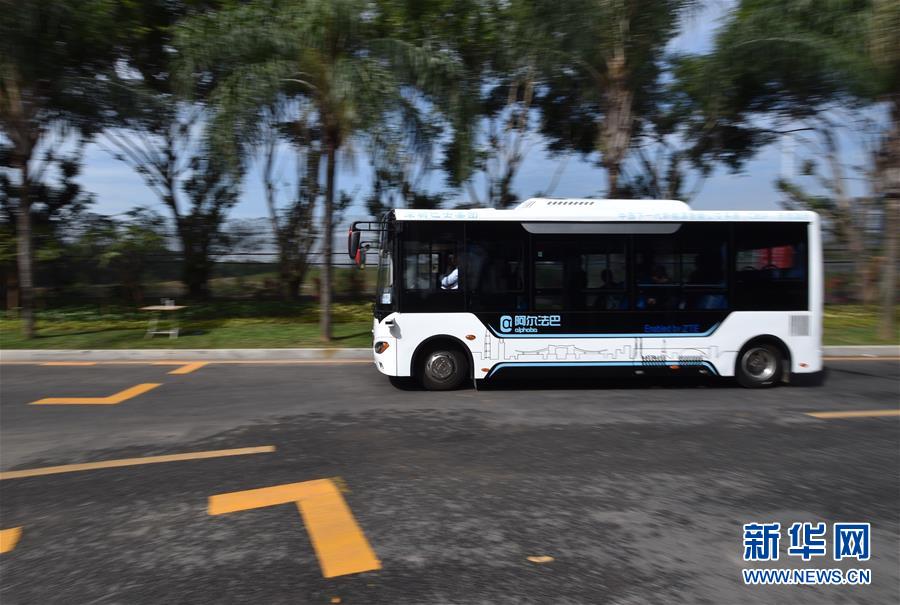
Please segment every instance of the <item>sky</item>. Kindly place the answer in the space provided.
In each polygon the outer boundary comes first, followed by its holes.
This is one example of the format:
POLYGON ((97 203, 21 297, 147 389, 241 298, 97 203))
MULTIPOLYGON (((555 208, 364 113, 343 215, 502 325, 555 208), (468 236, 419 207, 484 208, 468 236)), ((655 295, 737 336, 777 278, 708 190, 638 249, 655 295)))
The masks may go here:
MULTIPOLYGON (((784 145, 777 144, 764 149, 737 174, 718 168, 704 181, 699 193, 692 202, 692 207, 703 210, 722 209, 773 209, 779 207, 780 196, 774 185, 775 180, 796 162, 786 161, 784 145)), ((115 159, 95 142, 87 147, 80 182, 85 190, 94 194, 96 202, 92 209, 96 213, 116 215, 140 204, 164 211, 158 200, 138 176, 125 164, 115 159)), ((733 3, 729 0, 709 0, 687 17, 682 30, 669 46, 672 51, 696 53, 709 51, 716 28, 733 3)), ((601 197, 605 188, 604 172, 594 163, 576 156, 569 156, 557 186, 552 193, 552 197, 601 197)), ((550 156, 543 148, 542 141, 536 136, 512 187, 523 200, 547 188, 562 158, 550 156)), ((371 170, 364 158, 364 154, 358 153, 354 162, 345 162, 338 175, 339 187, 348 192, 358 192, 359 203, 347 211, 347 220, 366 219, 366 213, 361 200, 371 184, 371 170)), ((266 212, 259 169, 253 168, 246 177, 240 200, 229 215, 235 219, 264 217, 266 212)), ((468 201, 463 191, 450 199, 450 205, 468 201)), ((282 157, 282 163, 289 168, 291 161, 282 157)), ((289 188, 290 177, 286 176, 285 188, 289 188)), ((440 184, 438 175, 431 180, 440 184)), ((862 150, 850 149, 858 154, 862 150)))

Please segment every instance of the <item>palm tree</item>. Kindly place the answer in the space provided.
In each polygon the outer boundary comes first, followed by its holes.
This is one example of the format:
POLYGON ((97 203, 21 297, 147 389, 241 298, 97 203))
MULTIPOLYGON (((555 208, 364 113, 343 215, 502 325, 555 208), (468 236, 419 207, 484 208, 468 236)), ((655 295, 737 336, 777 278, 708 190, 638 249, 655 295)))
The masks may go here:
POLYGON ((254 1, 190 20, 180 26, 176 44, 184 53, 184 72, 195 82, 216 81, 211 97, 219 113, 218 148, 230 150, 235 159, 253 149, 259 137, 260 111, 277 103, 294 109, 298 119, 311 120, 325 161, 325 177, 321 251, 323 260, 320 284, 320 327, 322 340, 329 341, 332 335, 331 317, 333 229, 339 155, 350 139, 385 119, 401 100, 401 82, 417 69, 429 66, 429 57, 411 46, 376 35, 370 2, 362 0, 305 0, 289 2, 254 1), (312 112, 302 112, 297 108, 309 104, 312 112))
POLYGON ((27 338, 35 337, 33 298, 32 207, 46 201, 37 198, 48 165, 59 160, 54 149, 72 134, 86 135, 96 128, 99 102, 103 100, 104 82, 94 76, 111 68, 114 61, 114 38, 122 25, 110 11, 109 3, 96 1, 49 0, 45 2, 4 2, 0 11, 0 135, 0 166, 19 176, 15 207, 18 271, 24 333, 27 338))
POLYGON ((699 3, 695 0, 569 0, 562 6, 556 0, 539 0, 534 11, 536 22, 544 31, 542 38, 556 41, 555 47, 545 57, 547 93, 540 100, 544 133, 550 140, 550 150, 575 150, 587 154, 596 152, 607 176, 607 196, 616 197, 622 193, 622 166, 631 147, 638 118, 656 103, 652 96, 659 84, 665 47, 677 33, 680 21, 691 8, 699 3))

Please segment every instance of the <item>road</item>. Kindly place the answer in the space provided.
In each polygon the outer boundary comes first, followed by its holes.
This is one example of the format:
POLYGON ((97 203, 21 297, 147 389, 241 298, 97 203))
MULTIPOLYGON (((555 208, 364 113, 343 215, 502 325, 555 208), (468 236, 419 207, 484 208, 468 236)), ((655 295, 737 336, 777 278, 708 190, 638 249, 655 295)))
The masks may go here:
POLYGON ((541 603, 900 603, 900 418, 896 414, 900 384, 899 361, 834 360, 825 385, 752 391, 721 383, 687 382, 504 385, 442 393, 395 389, 367 363, 121 364, 68 365, 3 364, 0 368, 0 520, 6 552, 0 555, 0 600, 5 605, 40 603, 541 603), (808 562, 787 554, 787 528, 795 521, 872 523, 871 559, 864 562, 816 558, 808 562), (765 566, 787 568, 868 568, 872 577, 870 586, 744 586, 741 569, 765 566), (744 562, 742 524, 778 521, 784 530, 778 562, 744 562), (123 460, 124 466, 97 468, 70 465, 123 460), (851 417, 813 417, 818 412, 863 412, 851 417), (231 496, 220 495, 288 484, 298 485, 231 496))

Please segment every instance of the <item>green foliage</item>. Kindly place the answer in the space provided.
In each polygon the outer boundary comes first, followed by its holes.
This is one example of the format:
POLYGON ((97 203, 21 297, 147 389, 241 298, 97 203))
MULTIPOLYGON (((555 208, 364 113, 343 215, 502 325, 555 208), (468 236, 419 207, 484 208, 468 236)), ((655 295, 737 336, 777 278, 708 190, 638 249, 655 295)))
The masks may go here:
POLYGON ((694 156, 714 158, 737 169, 758 150, 781 134, 772 124, 771 118, 793 121, 815 118, 835 105, 857 108, 897 94, 900 70, 897 2, 890 0, 800 2, 788 0, 744 0, 730 16, 716 36, 714 51, 708 55, 681 57, 676 65, 677 92, 694 104, 696 113, 690 120, 694 156))
POLYGON ((576 0, 561 7, 558 2, 541 1, 535 3, 534 15, 535 29, 544 38, 555 42, 544 57, 545 89, 538 102, 542 117, 542 134, 549 140, 549 149, 562 153, 574 151, 585 155, 597 153, 601 165, 606 169, 611 197, 620 195, 618 179, 625 159, 640 128, 642 118, 650 114, 663 99, 659 85, 666 45, 677 33, 680 19, 697 3, 689 0, 576 0))
POLYGON ((0 124, 18 152, 37 145, 41 136, 55 125, 73 126, 86 131, 95 130, 107 89, 105 81, 94 76, 107 73, 114 59, 118 28, 119 3, 114 0, 47 0, 40 1, 4 2, 0 15, 0 124), (27 132, 31 137, 22 139, 27 132))

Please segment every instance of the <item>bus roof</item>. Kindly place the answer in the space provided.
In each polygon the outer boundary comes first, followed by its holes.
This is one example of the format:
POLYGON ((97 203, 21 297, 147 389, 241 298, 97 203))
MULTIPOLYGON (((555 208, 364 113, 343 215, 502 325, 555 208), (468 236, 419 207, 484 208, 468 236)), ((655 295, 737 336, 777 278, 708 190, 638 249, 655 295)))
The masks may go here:
POLYGON ((531 222, 704 222, 710 221, 817 222, 817 214, 807 211, 767 211, 693 210, 683 202, 675 200, 636 200, 552 198, 532 198, 522 202, 514 208, 505 210, 489 208, 467 209, 435 209, 431 210, 403 209, 393 210, 397 221, 508 221, 531 222))

